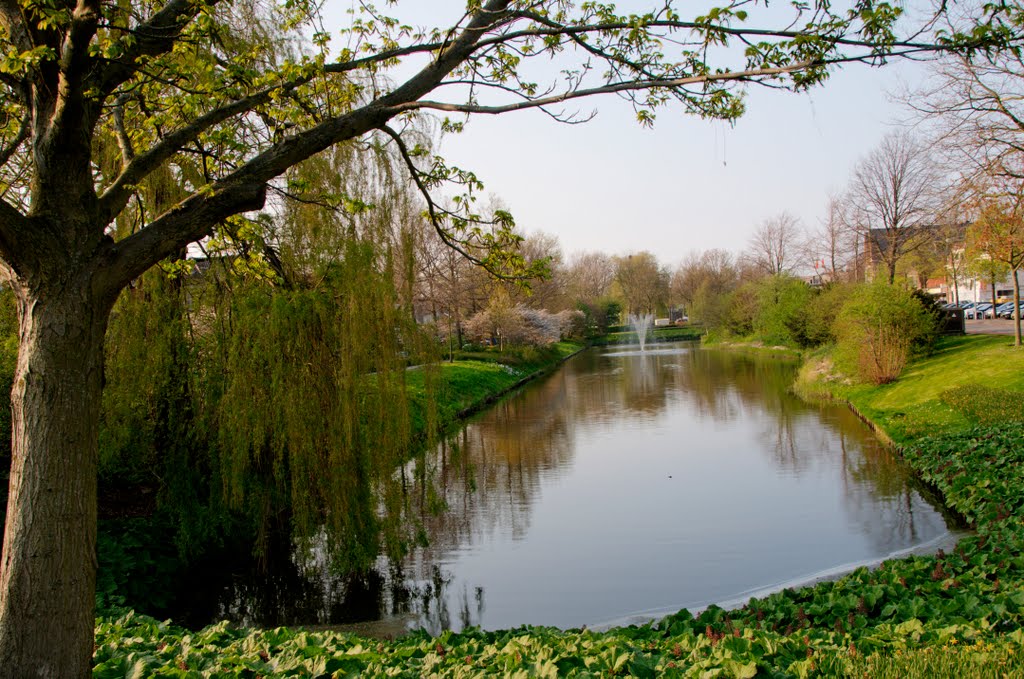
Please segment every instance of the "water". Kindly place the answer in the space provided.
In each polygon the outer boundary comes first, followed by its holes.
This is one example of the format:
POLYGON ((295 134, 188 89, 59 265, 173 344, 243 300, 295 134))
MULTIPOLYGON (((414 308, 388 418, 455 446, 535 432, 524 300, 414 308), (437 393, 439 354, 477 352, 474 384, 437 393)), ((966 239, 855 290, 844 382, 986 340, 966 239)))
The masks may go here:
POLYGON ((243 569, 213 582, 186 619, 198 623, 225 616, 243 624, 336 626, 372 634, 395 634, 419 625, 434 632, 476 624, 493 630, 525 624, 592 627, 665 614, 680 609, 745 598, 753 591, 814 578, 949 536, 944 516, 859 420, 844 407, 808 405, 787 392, 796 366, 773 359, 700 349, 692 345, 660 345, 652 351, 590 350, 570 360, 563 368, 476 417, 432 456, 436 488, 450 510, 440 515, 422 514, 431 543, 397 566, 381 562, 377 571, 360 577, 335 576, 325 567, 303 571, 286 558, 265 576, 243 569))
POLYGON ((637 336, 640 350, 644 351, 647 338, 648 330, 653 320, 653 315, 649 313, 635 315, 629 313, 629 322, 637 336))

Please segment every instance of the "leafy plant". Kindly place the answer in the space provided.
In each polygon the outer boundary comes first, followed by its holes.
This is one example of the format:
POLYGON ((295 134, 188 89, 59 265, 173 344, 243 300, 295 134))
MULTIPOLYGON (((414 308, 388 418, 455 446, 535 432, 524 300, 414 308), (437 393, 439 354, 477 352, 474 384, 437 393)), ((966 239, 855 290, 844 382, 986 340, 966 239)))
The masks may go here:
POLYGON ((917 301, 909 288, 899 284, 889 285, 879 279, 872 283, 856 287, 841 309, 834 325, 837 342, 836 359, 840 368, 866 382, 883 384, 894 381, 901 374, 913 347, 927 344, 937 335, 936 318, 917 301))

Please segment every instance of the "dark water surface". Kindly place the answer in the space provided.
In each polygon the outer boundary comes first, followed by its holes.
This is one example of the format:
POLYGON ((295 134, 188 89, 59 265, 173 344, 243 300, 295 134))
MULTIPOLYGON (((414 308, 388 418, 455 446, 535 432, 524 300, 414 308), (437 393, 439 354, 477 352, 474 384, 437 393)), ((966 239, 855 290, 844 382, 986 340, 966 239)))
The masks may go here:
POLYGON ((473 624, 492 629, 522 625, 595 626, 741 598, 753 591, 814 576, 844 566, 878 559, 947 536, 947 522, 903 468, 846 407, 808 404, 788 393, 796 365, 779 360, 678 344, 650 346, 646 352, 618 349, 590 350, 472 420, 430 459, 436 471, 434 483, 450 510, 437 516, 424 514, 430 543, 397 567, 381 562, 378 572, 356 578, 332 575, 326 566, 301 569, 289 561, 265 576, 241 571, 202 595, 190 618, 226 618, 252 625, 346 626, 365 633, 395 634, 420 625, 434 632, 473 624))

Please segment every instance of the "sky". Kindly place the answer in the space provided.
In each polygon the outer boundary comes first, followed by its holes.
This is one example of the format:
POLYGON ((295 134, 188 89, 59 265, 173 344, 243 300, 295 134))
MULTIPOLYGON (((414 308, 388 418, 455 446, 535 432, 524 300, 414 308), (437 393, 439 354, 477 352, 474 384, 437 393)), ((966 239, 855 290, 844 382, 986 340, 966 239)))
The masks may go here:
MULTIPOLYGON (((577 107, 583 113, 597 110, 596 118, 583 125, 561 125, 537 110, 471 118, 462 134, 445 136, 438 151, 451 164, 474 171, 492 194, 510 208, 520 229, 527 233, 540 231, 557 236, 565 253, 594 250, 616 255, 648 250, 670 267, 690 252, 718 247, 737 252, 745 248, 753 231, 763 221, 787 210, 810 229, 819 226, 829 194, 844 190, 855 164, 908 114, 890 95, 925 76, 923 66, 900 61, 880 69, 854 63, 835 73, 824 85, 802 94, 751 87, 745 115, 733 125, 691 117, 671 106, 659 110, 654 129, 640 127, 630 106, 615 97, 582 100, 577 107)), ((464 5, 458 0, 400 2, 388 13, 417 25, 451 25, 464 5)), ((619 11, 638 11, 652 4, 639 0, 619 1, 619 11)), ((329 19, 353 1, 342 0, 327 10, 329 19)), ((694 4, 685 0, 677 5, 683 9, 694 4)))

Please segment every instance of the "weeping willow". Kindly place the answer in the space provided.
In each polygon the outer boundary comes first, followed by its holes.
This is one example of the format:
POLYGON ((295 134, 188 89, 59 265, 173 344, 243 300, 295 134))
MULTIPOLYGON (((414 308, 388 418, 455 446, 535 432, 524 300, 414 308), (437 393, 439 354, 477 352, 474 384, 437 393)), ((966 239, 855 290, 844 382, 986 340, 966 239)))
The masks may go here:
POLYGON ((122 296, 111 319, 101 447, 103 474, 118 483, 157 485, 161 509, 177 523, 185 551, 238 524, 251 532, 257 553, 265 554, 285 529, 298 542, 326 544, 337 567, 354 571, 370 566, 381 552, 399 558, 421 530, 404 489, 407 469, 425 473, 418 454, 437 433, 434 411, 412 413, 406 379, 415 372, 418 387, 431 391, 436 381, 437 343, 422 332, 413 319, 411 289, 418 209, 386 154, 342 147, 295 169, 269 217, 226 223, 216 238, 204 244, 203 267, 184 257, 146 276, 122 296))

